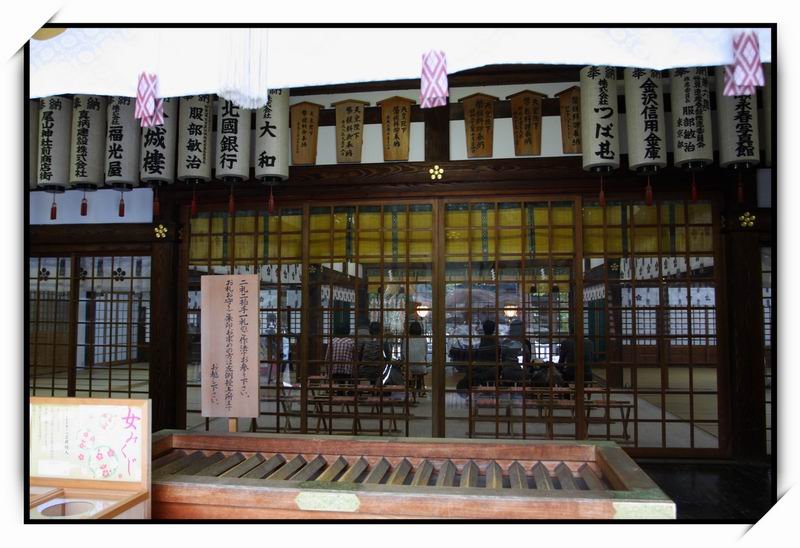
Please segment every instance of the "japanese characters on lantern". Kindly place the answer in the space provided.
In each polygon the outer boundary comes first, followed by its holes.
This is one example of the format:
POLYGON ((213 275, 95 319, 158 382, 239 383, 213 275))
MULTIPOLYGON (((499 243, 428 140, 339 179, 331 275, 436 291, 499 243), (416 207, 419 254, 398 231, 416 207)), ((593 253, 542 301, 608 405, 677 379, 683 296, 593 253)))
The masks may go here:
POLYGON ((266 182, 273 182, 277 180, 286 180, 289 176, 289 93, 288 89, 269 90, 269 98, 267 104, 256 110, 256 122, 255 135, 256 140, 254 164, 256 178, 266 182))
POLYGON ((164 124, 142 129, 141 141, 140 170, 140 178, 142 183, 150 185, 157 184, 171 184, 175 182, 176 155, 178 112, 177 114, 179 98, 163 98, 164 124))
POLYGON ((249 180, 251 128, 252 110, 237 107, 232 101, 220 98, 217 107, 216 169, 217 178, 229 181, 242 181, 249 180))
POLYGON ((383 161, 408 161, 409 153, 411 125, 411 108, 415 101, 403 97, 395 96, 376 102, 381 110, 382 137, 383 143, 383 161))
POLYGON ((106 143, 106 183, 118 189, 129 189, 139 184, 140 123, 134 118, 135 106, 135 99, 128 97, 111 97, 108 107, 108 129, 106 143))
POLYGON ((765 151, 765 155, 764 162, 766 166, 772 166, 772 75, 772 64, 763 64, 763 68, 765 79, 765 85, 763 89, 763 132, 765 151))
POLYGON ((717 69, 716 88, 720 167, 748 167, 758 164, 760 157, 756 95, 727 96, 723 94, 724 85, 722 67, 717 69))
POLYGON ((641 172, 652 172, 667 166, 667 152, 661 71, 636 68, 626 68, 624 72, 625 86, 626 119, 629 168, 641 172))
POLYGON ((106 132, 106 98, 94 95, 74 95, 73 103, 70 163, 69 173, 71 185, 77 188, 87 190, 93 190, 103 185, 104 163, 104 152, 106 132))
POLYGON ((69 185, 69 165, 72 106, 72 99, 57 96, 43 97, 39 102, 39 140, 38 144, 37 181, 39 187, 50 192, 63 192, 69 185))
POLYGON ((337 163, 361 163, 363 141, 364 113, 365 107, 369 105, 367 101, 351 100, 344 100, 332 104, 336 112, 336 149, 337 163))
POLYGON ((616 72, 615 67, 603 66, 587 66, 580 71, 581 93, 581 135, 583 162, 583 169, 589 171, 609 171, 618 168, 620 164, 619 143, 620 130, 618 116, 618 98, 616 72))
POLYGON ((713 145, 708 70, 704 66, 694 68, 679 68, 671 70, 671 109, 673 128, 674 163, 676 167, 698 168, 713 162, 713 145))
POLYGON ((28 137, 28 166, 29 170, 28 177, 28 184, 30 189, 35 189, 37 186, 37 164, 39 136, 39 100, 29 100, 28 137))
POLYGON ((212 121, 211 110, 211 95, 199 95, 180 98, 179 115, 179 131, 177 169, 177 178, 182 181, 197 182, 205 182, 211 180, 211 125, 212 121))

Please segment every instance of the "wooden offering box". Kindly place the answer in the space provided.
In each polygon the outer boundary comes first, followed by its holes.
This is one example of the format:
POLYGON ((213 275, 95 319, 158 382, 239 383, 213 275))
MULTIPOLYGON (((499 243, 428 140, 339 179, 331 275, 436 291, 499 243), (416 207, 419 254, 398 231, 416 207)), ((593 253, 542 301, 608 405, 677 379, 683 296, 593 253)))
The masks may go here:
POLYGON ((29 520, 76 519, 142 519, 150 517, 149 485, 150 481, 150 401, 146 400, 31 397, 29 507, 29 520))
POLYGON ((153 435, 153 517, 157 519, 489 519, 675 519, 675 505, 623 450, 613 442, 425 439, 417 438, 382 438, 234 433, 228 434, 163 431, 153 435))

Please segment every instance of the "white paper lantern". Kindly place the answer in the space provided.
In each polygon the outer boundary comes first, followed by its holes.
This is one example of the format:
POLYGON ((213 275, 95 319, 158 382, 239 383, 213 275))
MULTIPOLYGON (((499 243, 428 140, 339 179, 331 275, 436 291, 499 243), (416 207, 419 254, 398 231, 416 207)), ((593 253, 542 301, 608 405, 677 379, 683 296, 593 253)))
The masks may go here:
POLYGON ((237 107, 232 101, 220 98, 217 104, 216 161, 216 174, 218 179, 222 179, 228 182, 237 181, 245 181, 249 179, 251 130, 252 110, 237 107))
POLYGON ((651 173, 665 167, 667 163, 666 137, 661 73, 657 70, 634 68, 626 68, 624 72, 625 78, 625 93, 627 137, 629 168, 641 173, 651 173))
POLYGON ((178 132, 177 128, 178 120, 178 98, 163 98, 164 124, 147 128, 142 128, 140 163, 140 178, 143 184, 151 185, 164 184, 171 184, 175 182, 176 150, 178 132))
POLYGON ((203 182, 211 180, 211 130, 212 124, 210 95, 200 95, 180 98, 178 151, 177 166, 177 177, 179 181, 196 182, 203 182))
POLYGON ((716 70, 716 89, 720 166, 724 167, 739 168, 750 167, 758 164, 760 156, 759 151, 758 118, 756 95, 728 96, 723 95, 724 83, 724 68, 719 66, 716 70))
POLYGON ((36 189, 38 180, 37 171, 39 132, 39 100, 29 100, 28 135, 29 140, 28 157, 28 164, 29 172, 28 181, 30 189, 36 189))
POLYGON ((708 83, 708 70, 704 67, 672 69, 671 74, 671 111, 673 127, 674 166, 695 169, 713 162, 713 146, 710 95, 708 83))
POLYGON ((39 103, 39 139, 37 157, 37 183, 40 188, 52 192, 63 192, 69 185, 69 162, 72 107, 72 99, 56 96, 42 98, 39 103))
POLYGON ((103 184, 106 130, 106 97, 91 95, 75 95, 73 99, 73 107, 71 128, 71 145, 69 175, 71 185, 81 190, 95 190, 103 184))
POLYGON ((616 73, 615 67, 599 66, 587 66, 580 71, 581 93, 581 124, 583 169, 589 171, 610 171, 619 167, 619 141, 620 129, 618 119, 618 99, 616 73))
POLYGON ((109 102, 108 109, 108 129, 106 141, 106 183, 120 190, 130 189, 139 184, 140 122, 134 118, 135 108, 135 99, 128 97, 112 97, 109 102))
POLYGON ((267 104, 256 111, 256 121, 255 174, 257 179, 266 182, 274 182, 289 179, 289 144, 290 140, 289 117, 289 90, 285 89, 269 90, 269 99, 267 104))

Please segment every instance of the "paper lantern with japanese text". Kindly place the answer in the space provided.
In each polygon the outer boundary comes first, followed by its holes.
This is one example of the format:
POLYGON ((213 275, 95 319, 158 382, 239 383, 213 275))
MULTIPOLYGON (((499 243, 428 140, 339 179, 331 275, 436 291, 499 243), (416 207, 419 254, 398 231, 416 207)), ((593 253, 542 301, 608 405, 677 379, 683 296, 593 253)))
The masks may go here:
POLYGON ((667 156, 665 122, 661 72, 657 70, 634 68, 626 68, 624 72, 628 161, 629 168, 640 173, 653 173, 667 165, 667 156))
POLYGON ((211 148, 212 116, 210 95, 186 96, 180 99, 179 114, 179 136, 178 143, 177 176, 178 180, 190 182, 205 182, 211 180, 212 154, 211 148))
POLYGON ((138 185, 139 179, 140 138, 141 134, 139 121, 135 119, 135 98, 114 96, 110 100, 108 106, 108 129, 106 143, 106 172, 105 177, 106 183, 119 190, 128 190, 138 185))
POLYGON ((244 181, 249 179, 251 130, 252 110, 237 107, 232 101, 220 98, 217 103, 216 161, 216 177, 227 182, 244 181))
POLYGON ((28 103, 29 108, 28 125, 28 185, 30 189, 36 189, 37 185, 37 169, 39 133, 39 100, 29 100, 28 103))
POLYGON ((759 161, 760 156, 759 151, 758 118, 756 95, 725 96, 723 92, 724 88, 723 67, 717 67, 716 72, 716 92, 720 167, 745 168, 755 166, 759 161))
POLYGON ((70 163, 69 173, 71 186, 83 190, 95 190, 104 183, 104 167, 106 132, 106 97, 91 95, 74 95, 73 100, 70 163))
POLYGON ((713 162, 713 146, 710 95, 708 83, 708 70, 704 66, 694 68, 680 68, 671 70, 671 111, 673 132, 674 166, 690 169, 697 169, 713 162))
POLYGON ((598 172, 607 172, 618 168, 620 164, 619 143, 620 130, 618 118, 618 101, 616 68, 607 66, 587 66, 580 71, 581 95, 581 139, 583 163, 583 170, 598 172))
POLYGON ((70 141, 72 110, 72 99, 56 96, 42 98, 39 102, 39 139, 37 157, 37 183, 39 188, 51 192, 62 192, 70 185, 69 170, 70 141))
POLYGON ((161 184, 171 184, 175 182, 176 155, 178 114, 178 98, 163 98, 164 124, 142 129, 140 161, 140 178, 143 184, 150 186, 161 184))
POLYGON ((764 162, 766 166, 772 166, 772 75, 772 63, 763 65, 765 80, 765 85, 763 88, 763 125, 764 129, 763 134, 764 139, 765 155, 764 162))
POLYGON ((269 90, 269 98, 267 104, 256 110, 256 119, 255 130, 256 140, 254 164, 256 178, 264 182, 270 183, 289 179, 289 144, 290 140, 289 117, 289 89, 284 89, 269 90))

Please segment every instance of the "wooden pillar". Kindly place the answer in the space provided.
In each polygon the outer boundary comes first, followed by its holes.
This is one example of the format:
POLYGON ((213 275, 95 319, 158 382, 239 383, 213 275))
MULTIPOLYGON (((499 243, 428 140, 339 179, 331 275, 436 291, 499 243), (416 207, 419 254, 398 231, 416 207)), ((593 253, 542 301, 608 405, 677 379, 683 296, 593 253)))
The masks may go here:
POLYGON ((422 109, 424 114, 425 132, 425 162, 442 162, 449 161, 450 157, 450 104, 439 107, 422 109))
POLYGON ((725 235, 728 341, 719 341, 728 346, 729 366, 731 429, 731 449, 733 458, 755 458, 764 456, 766 449, 766 437, 764 391, 764 355, 763 350, 760 253, 760 235, 756 228, 743 228, 738 218, 743 212, 731 208, 726 216, 727 230, 725 235))
POLYGON ((178 270, 177 252, 178 248, 178 225, 175 221, 174 204, 171 199, 165 199, 165 193, 161 193, 161 217, 153 220, 153 240, 151 258, 151 335, 150 339, 151 353, 149 383, 152 402, 153 432, 166 428, 182 428, 185 420, 185 407, 179 403, 186 398, 176 398, 180 391, 185 392, 185 382, 179 381, 177 345, 179 341, 177 329, 177 282, 181 274, 178 270), (155 228, 162 224, 167 230, 164 238, 155 237, 155 228))

